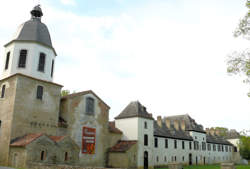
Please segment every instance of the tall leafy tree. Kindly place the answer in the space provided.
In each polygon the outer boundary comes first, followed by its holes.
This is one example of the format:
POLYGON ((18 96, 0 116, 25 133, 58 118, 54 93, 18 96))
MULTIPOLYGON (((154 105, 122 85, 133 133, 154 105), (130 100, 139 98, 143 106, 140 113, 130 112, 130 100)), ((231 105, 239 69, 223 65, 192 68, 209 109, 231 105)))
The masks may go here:
POLYGON ((248 160, 250 160, 250 137, 248 136, 241 136, 240 139, 239 148, 240 146, 240 153, 242 157, 248 160))
MULTIPOLYGON (((250 83, 250 49, 247 49, 243 51, 236 51, 230 55, 229 56, 227 62, 228 67, 227 68, 227 72, 230 74, 242 74, 246 76, 246 77, 243 82, 248 83, 250 83)), ((248 8, 248 12, 246 14, 243 19, 241 19, 239 24, 235 31, 234 30, 234 35, 235 37, 239 37, 241 36, 247 40, 250 40, 250 0, 247 0, 246 3, 246 7, 248 8)))

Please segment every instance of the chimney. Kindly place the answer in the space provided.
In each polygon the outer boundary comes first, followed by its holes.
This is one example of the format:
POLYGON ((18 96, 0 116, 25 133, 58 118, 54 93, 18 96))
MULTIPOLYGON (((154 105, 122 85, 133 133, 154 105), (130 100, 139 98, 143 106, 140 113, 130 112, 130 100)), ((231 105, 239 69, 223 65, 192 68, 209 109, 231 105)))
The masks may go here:
POLYGON ((186 129, 186 125, 184 120, 182 120, 181 123, 181 130, 185 131, 186 129))
POLYGON ((162 120, 161 116, 157 116, 157 123, 159 127, 162 127, 162 120))
POLYGON ((213 137, 214 136, 215 132, 213 128, 210 129, 210 133, 213 137))
POLYGON ((171 125, 170 120, 171 119, 166 119, 165 121, 166 127, 170 129, 170 123, 171 125))
POLYGON ((215 130, 215 133, 218 137, 220 135, 220 131, 219 130, 215 130))
POLYGON ((175 120, 174 123, 174 127, 178 132, 179 128, 179 121, 175 120))
POLYGON ((206 134, 209 134, 210 132, 209 128, 206 128, 206 134))

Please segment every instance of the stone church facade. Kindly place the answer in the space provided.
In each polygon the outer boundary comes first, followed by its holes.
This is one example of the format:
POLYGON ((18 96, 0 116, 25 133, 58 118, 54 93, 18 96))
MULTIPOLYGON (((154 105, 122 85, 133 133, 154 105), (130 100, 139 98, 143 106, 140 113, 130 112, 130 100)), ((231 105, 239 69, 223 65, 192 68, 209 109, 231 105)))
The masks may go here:
POLYGON ((233 161, 233 145, 217 135, 212 131, 206 131, 188 115, 176 116, 163 118, 159 117, 155 120, 142 104, 137 101, 131 103, 117 116, 113 122, 109 122, 109 106, 91 90, 72 94, 61 97, 62 85, 54 83, 53 78, 56 56, 56 52, 53 46, 47 26, 40 21, 43 15, 40 6, 35 6, 31 12, 31 18, 20 26, 14 38, 5 45, 5 55, 2 59, 4 64, 0 85, 0 165, 19 167, 27 167, 31 164, 75 165, 80 166, 132 168, 145 169, 177 162, 190 165, 197 164, 208 164, 233 161))

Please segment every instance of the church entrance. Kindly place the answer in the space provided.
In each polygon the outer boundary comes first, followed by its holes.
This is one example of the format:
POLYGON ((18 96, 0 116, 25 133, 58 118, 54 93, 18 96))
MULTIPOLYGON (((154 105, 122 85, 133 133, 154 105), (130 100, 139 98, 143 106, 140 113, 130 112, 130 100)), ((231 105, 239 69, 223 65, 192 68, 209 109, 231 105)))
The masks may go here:
POLYGON ((192 154, 190 152, 189 157, 189 165, 192 165, 192 154))
POLYGON ((144 153, 144 169, 148 169, 148 152, 146 150, 144 153))

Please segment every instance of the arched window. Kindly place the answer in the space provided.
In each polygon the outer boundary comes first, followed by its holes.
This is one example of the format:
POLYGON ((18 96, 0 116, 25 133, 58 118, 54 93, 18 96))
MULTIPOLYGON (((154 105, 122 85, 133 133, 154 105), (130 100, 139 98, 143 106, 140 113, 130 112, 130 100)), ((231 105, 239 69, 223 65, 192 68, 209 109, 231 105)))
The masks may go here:
POLYGON ((44 72, 45 64, 46 55, 44 53, 40 53, 39 59, 38 70, 38 71, 43 72, 44 72))
POLYGON ((86 100, 86 113, 90 114, 94 114, 94 99, 90 97, 89 96, 86 100))
POLYGON ((1 98, 4 98, 5 95, 5 91, 6 85, 3 85, 1 91, 1 98))
POLYGON ((45 159, 45 151, 41 151, 41 156, 40 157, 41 161, 44 161, 45 159))
POLYGON ((68 152, 65 152, 64 161, 68 161, 68 152))
POLYGON ((144 125, 144 129, 147 129, 147 122, 145 120, 144 125))
POLYGON ((5 66, 5 70, 9 69, 8 68, 10 55, 10 52, 8 52, 6 58, 5 66))
POLYGON ((27 50, 24 50, 24 49, 20 51, 19 59, 18 66, 20 68, 25 68, 26 64, 27 50))
POLYGON ((37 86, 37 99, 38 99, 42 100, 43 96, 43 87, 41 86, 37 86))

